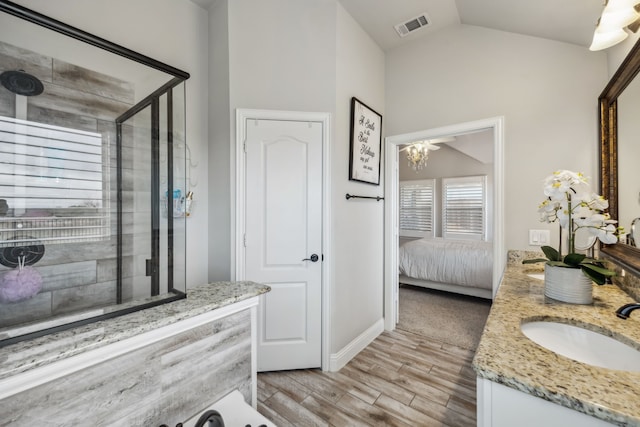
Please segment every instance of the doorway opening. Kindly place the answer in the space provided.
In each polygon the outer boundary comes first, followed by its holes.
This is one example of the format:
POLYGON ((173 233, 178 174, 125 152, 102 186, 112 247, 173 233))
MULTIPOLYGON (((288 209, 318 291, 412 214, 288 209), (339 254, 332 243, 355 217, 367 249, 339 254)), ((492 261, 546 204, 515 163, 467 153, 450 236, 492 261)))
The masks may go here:
POLYGON ((497 117, 487 119, 393 136, 385 138, 385 195, 387 202, 385 206, 385 274, 384 317, 386 331, 395 329, 399 316, 399 241, 400 237, 399 228, 399 175, 400 147, 422 140, 432 140, 484 131, 492 131, 493 137, 493 182, 491 183, 492 201, 490 208, 493 214, 487 227, 492 233, 487 237, 493 242, 492 257, 491 295, 495 297, 506 262, 506 252, 504 246, 504 132, 504 117, 497 117))

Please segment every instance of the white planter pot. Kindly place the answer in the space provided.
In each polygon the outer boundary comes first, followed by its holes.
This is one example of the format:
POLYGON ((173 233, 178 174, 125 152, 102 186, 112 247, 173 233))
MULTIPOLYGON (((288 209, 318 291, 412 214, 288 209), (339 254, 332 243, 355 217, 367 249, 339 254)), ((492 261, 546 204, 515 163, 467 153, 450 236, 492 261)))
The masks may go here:
POLYGON ((580 269, 552 266, 545 264, 545 285, 544 290, 545 296, 564 302, 576 304, 591 304, 593 300, 592 296, 593 288, 593 283, 580 269))

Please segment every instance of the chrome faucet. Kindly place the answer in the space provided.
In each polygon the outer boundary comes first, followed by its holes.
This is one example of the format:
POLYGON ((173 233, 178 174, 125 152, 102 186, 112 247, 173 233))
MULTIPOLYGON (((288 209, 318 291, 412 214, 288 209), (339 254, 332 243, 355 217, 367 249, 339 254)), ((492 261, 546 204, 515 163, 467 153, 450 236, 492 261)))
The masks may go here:
POLYGON ((622 306, 616 310, 616 316, 622 319, 626 319, 629 318, 631 312, 637 309, 640 309, 640 303, 630 303, 622 306))

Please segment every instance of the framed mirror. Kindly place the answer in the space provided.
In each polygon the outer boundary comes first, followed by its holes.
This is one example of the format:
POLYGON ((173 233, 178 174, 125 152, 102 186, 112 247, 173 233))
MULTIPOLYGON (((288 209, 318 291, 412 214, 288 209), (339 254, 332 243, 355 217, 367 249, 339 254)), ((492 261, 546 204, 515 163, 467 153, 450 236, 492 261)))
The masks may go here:
MULTIPOLYGON (((600 192, 609 202, 609 211, 612 218, 618 220, 618 226, 624 227, 625 233, 631 233, 633 220, 640 217, 640 173, 637 167, 637 162, 640 157, 640 143, 635 137, 640 129, 640 123, 636 120, 640 109, 640 77, 636 77, 640 69, 640 39, 631 50, 599 97, 600 115, 599 129, 600 133, 600 192)), ((605 245, 601 250, 606 256, 636 274, 640 274, 640 247, 634 245, 628 234, 626 239, 616 245, 605 245)), ((638 220, 634 227, 638 228, 638 220)))

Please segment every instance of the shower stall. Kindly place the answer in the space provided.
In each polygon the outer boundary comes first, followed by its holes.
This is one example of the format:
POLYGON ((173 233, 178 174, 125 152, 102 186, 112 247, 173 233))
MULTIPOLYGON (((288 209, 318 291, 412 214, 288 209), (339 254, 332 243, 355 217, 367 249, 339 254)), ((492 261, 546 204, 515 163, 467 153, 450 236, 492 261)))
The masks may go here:
POLYGON ((185 98, 187 73, 7 1, 0 1, 0 146, 0 346, 186 297, 185 270, 186 225, 192 191, 188 186, 185 98))

